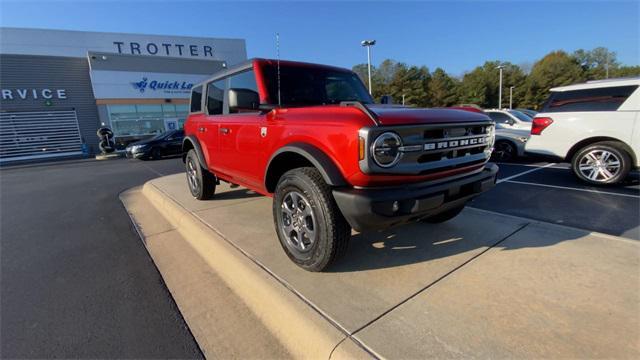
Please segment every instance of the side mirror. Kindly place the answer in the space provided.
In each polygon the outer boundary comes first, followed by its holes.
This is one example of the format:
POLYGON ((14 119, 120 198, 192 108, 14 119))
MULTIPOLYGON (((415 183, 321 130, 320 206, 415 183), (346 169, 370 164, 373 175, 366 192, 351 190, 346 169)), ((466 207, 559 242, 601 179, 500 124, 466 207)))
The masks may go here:
POLYGON ((513 126, 515 123, 516 122, 512 119, 508 119, 506 123, 511 126, 513 126))
POLYGON ((391 95, 383 95, 382 97, 381 95, 380 102, 382 104, 393 104, 393 99, 391 95))
POLYGON ((237 112, 241 110, 258 110, 260 101, 258 93, 252 90, 248 89, 237 88, 233 88, 228 90, 228 96, 229 112, 237 112))

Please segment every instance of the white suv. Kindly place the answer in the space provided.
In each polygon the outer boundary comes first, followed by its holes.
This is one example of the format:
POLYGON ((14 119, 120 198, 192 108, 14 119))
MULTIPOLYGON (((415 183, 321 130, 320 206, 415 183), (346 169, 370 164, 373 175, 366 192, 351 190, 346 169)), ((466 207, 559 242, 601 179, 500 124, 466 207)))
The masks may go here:
POLYGON ((571 162, 574 173, 581 179, 592 184, 611 184, 620 182, 626 177, 630 170, 639 166, 637 154, 640 154, 640 78, 630 78, 587 82, 582 84, 553 88, 549 97, 542 109, 534 119, 530 138, 526 144, 526 152, 555 157, 565 161, 571 162))

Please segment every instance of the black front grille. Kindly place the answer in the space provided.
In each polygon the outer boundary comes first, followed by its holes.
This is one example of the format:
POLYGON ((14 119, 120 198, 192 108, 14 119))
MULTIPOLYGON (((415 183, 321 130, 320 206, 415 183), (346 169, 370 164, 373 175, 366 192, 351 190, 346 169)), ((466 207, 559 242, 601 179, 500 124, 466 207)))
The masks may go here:
POLYGON ((471 126, 451 127, 439 129, 429 129, 424 131, 423 136, 424 140, 430 140, 447 138, 468 136, 488 134, 488 125, 473 125, 471 126))

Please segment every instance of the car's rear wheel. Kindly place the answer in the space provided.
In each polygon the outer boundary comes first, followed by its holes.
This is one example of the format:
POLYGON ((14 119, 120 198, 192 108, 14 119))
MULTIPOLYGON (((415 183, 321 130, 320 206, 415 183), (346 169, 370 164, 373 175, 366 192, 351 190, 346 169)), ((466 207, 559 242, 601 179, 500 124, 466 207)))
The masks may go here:
POLYGON ((514 144, 509 141, 502 141, 498 140, 500 141, 496 141, 492 155, 494 161, 504 162, 508 162, 514 160, 517 156, 517 150, 514 144))
POLYGON ((445 222, 452 219, 458 215, 459 215, 462 210, 463 210, 465 206, 463 205, 443 212, 423 219, 422 221, 429 223, 440 223, 445 222))
POLYGON ((322 271, 346 252, 351 233, 351 228, 340 212, 328 186, 317 169, 309 167, 292 169, 281 176, 276 188, 273 203, 273 214, 277 235, 285 252, 291 260, 299 266, 310 271, 322 271))
POLYGON ((576 153, 572 160, 572 169, 576 176, 587 183, 598 185, 614 184, 620 182, 625 179, 631 168, 631 160, 629 155, 618 142, 606 141, 592 144, 583 148, 576 153))
POLYGON ((199 200, 205 200, 210 199, 214 196, 217 182, 215 176, 201 166, 196 153, 193 149, 189 150, 185 159, 185 168, 189 189, 193 197, 199 200))

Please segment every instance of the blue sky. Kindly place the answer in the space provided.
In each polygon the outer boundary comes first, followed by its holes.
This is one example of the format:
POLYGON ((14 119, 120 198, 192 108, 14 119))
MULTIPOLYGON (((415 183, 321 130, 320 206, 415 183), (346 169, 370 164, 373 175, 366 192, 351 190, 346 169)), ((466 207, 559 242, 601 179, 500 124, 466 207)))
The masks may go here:
POLYGON ((246 39, 249 57, 275 57, 275 32, 281 33, 281 58, 324 63, 347 67, 366 61, 366 51, 359 45, 362 39, 376 39, 378 43, 373 49, 374 65, 387 58, 434 69, 439 66, 456 76, 488 60, 510 61, 517 64, 531 63, 550 51, 560 49, 571 51, 580 48, 590 49, 602 45, 618 53, 618 58, 623 64, 638 65, 640 61, 640 1, 615 2, 611 1, 529 2, 520 1, 410 2, 223 2, 159 1, 153 2, 131 1, 14 1, 0 0, 1 26, 49 28, 76 30, 242 38, 246 39))

